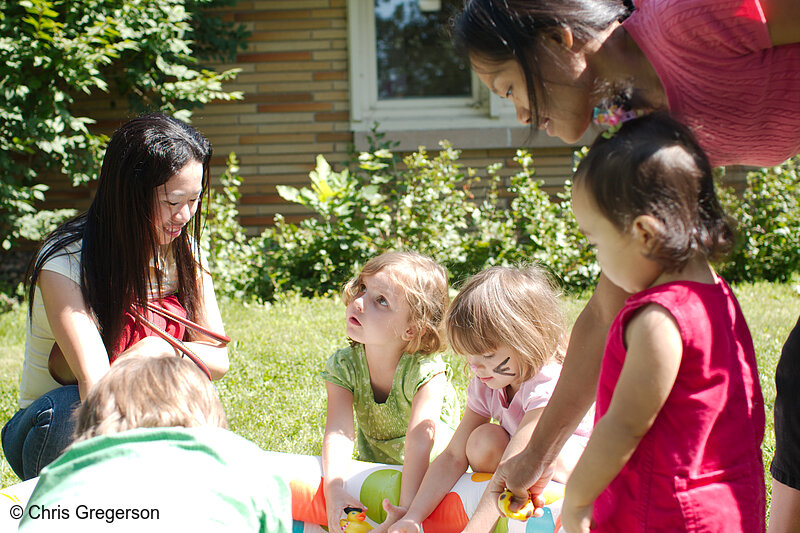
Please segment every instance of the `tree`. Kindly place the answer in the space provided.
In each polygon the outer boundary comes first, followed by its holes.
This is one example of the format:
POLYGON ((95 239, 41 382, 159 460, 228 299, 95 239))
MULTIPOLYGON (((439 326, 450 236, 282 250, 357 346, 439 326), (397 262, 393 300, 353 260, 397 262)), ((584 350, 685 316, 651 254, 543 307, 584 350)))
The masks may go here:
POLYGON ((55 171, 70 176, 74 186, 95 179, 107 137, 90 133, 91 118, 74 114, 72 110, 76 97, 110 91, 127 99, 132 111, 160 110, 188 120, 193 109, 213 100, 241 99, 241 93, 224 91, 221 84, 236 77, 237 69, 219 72, 200 67, 197 57, 234 53, 247 36, 240 28, 226 23, 199 9, 228 3, 232 0, 0 0, 0 241, 7 250, 19 235, 19 217, 34 211, 33 202, 44 198, 45 185, 36 183, 42 171, 55 171))

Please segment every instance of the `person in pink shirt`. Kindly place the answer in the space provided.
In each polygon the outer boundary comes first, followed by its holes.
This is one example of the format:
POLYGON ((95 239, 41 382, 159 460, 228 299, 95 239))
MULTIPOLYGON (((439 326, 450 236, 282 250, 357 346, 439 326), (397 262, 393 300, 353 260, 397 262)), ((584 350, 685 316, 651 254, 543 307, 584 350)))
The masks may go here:
MULTIPOLYGON (((478 77, 494 93, 513 102, 520 122, 575 144, 594 124, 615 126, 627 118, 665 109, 691 128, 712 165, 776 165, 800 152, 800 1, 783 0, 468 0, 452 26, 454 45, 469 60, 478 77)), ((528 446, 518 456, 500 466, 492 481, 492 491, 513 490, 515 511, 530 492, 537 495, 552 474, 552 460, 591 404, 599 373, 603 347, 612 321, 630 295, 601 274, 591 299, 574 324, 564 363, 563 377, 528 446)), ((776 452, 772 467, 773 480, 770 532, 800 531, 800 455, 795 444, 800 433, 800 394, 796 394, 800 349, 800 323, 782 353, 777 372, 776 426, 776 452)))
MULTIPOLYGON (((526 444, 553 392, 561 372, 564 332, 559 300, 547 276, 542 269, 534 267, 522 269, 494 267, 477 274, 467 281, 453 301, 445 319, 449 342, 454 350, 465 357, 473 374, 467 393, 467 405, 460 423, 448 446, 431 464, 408 510, 383 504, 394 518, 403 517, 388 530, 392 533, 418 533, 423 522, 470 466, 474 472, 494 472, 500 462, 516 453, 526 444)), ((555 480, 565 483, 584 448, 591 432, 591 421, 588 416, 577 428, 556 459, 555 480)), ((500 515, 495 505, 496 497, 486 491, 464 531, 490 531, 500 515)))

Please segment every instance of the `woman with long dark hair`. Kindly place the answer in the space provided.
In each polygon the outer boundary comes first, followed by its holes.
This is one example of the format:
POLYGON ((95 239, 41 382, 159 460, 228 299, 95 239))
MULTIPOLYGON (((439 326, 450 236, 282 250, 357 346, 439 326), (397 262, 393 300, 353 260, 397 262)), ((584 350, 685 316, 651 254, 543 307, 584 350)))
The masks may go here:
POLYGON ((210 275, 202 263, 199 249, 201 222, 194 214, 201 209, 203 192, 208 192, 211 145, 201 133, 179 120, 162 114, 150 114, 126 122, 111 138, 105 154, 95 196, 88 211, 63 224, 47 237, 32 261, 29 276, 29 306, 26 344, 18 411, 2 429, 2 447, 9 464, 22 479, 34 477, 70 443, 73 430, 72 412, 95 382, 106 373, 117 357, 140 357, 182 353, 154 330, 161 329, 184 343, 214 380, 224 376, 229 366, 227 350, 217 335, 208 336, 164 316, 163 310, 197 323, 201 330, 223 333, 223 326, 210 275), (159 314, 145 312, 153 304, 163 311, 159 314), (144 328, 143 322, 155 323, 153 329, 144 328))

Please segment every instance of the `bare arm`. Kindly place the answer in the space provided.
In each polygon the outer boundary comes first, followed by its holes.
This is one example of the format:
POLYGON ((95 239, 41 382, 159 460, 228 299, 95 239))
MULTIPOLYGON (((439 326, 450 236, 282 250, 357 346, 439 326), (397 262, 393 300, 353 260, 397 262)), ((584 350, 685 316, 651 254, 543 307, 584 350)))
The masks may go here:
MULTIPOLYGON (((487 487, 482 496, 464 532, 484 533, 492 530, 500 515, 497 506, 497 495, 487 487)), ((512 436, 500 461, 501 466, 509 458, 518 454, 526 447, 530 440, 545 408, 544 407, 526 412, 516 431, 512 436)))
POLYGON ((42 270, 37 281, 41 292, 45 311, 55 339, 58 344, 71 371, 77 379, 80 397, 84 399, 90 387, 109 370, 109 359, 99 331, 91 313, 84 300, 79 286, 66 276, 52 271, 42 270))
MULTIPOLYGON (((195 334, 199 336, 187 344, 203 361, 209 369, 213 379, 219 379, 225 375, 229 368, 229 361, 227 347, 211 338, 205 338, 200 334, 195 334)), ((224 326, 216 298, 212 279, 209 273, 203 271, 201 277, 203 300, 203 306, 198 315, 198 323, 214 332, 224 334, 224 326)))
POLYGON ((518 510, 528 498, 528 489, 535 496, 541 493, 553 474, 553 466, 563 445, 574 431, 594 400, 602 356, 609 327, 628 295, 601 275, 594 293, 574 324, 561 375, 552 397, 544 411, 527 446, 518 454, 501 463, 488 488, 496 498, 506 487, 514 493, 514 501, 511 506, 511 510, 518 510))
POLYGON ((562 524, 568 532, 588 532, 591 524, 591 514, 594 501, 623 468, 645 434, 649 430, 671 391, 678 373, 682 357, 682 342, 677 324, 667 310, 657 305, 649 305, 641 310, 627 326, 625 336, 627 348, 625 360, 607 412, 597 423, 588 444, 567 485, 562 515, 562 524))
POLYGON ((390 533, 419 533, 422 523, 439 504, 447 493, 451 490, 462 474, 467 471, 468 463, 466 451, 467 442, 472 432, 481 425, 489 421, 489 419, 476 413, 467 407, 457 429, 446 449, 431 464, 405 516, 389 529, 390 533))
POLYGON ((447 379, 445 373, 436 375, 418 389, 412 402, 411 412, 405 440, 405 449, 400 499, 399 503, 401 507, 408 507, 414 499, 430 463, 430 455, 434 445, 437 421, 440 419, 442 406, 447 379))
POLYGON ((323 486, 326 499, 327 513, 329 531, 338 531, 342 528, 338 525, 344 509, 349 506, 364 508, 362 503, 348 494, 344 487, 344 480, 350 467, 354 443, 355 434, 353 414, 353 395, 349 390, 326 381, 327 401, 327 409, 326 424, 322 448, 322 466, 324 482, 323 486))
POLYGON ((800 2, 797 0, 760 0, 773 46, 785 45, 800 42, 800 2))

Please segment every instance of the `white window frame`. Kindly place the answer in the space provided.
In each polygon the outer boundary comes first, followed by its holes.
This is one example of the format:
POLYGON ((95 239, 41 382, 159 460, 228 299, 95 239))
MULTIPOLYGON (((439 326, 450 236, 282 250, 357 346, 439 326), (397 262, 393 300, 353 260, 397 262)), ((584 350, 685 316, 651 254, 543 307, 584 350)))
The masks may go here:
POLYGON ((382 131, 503 128, 518 128, 515 111, 512 103, 490 92, 472 72, 472 97, 410 98, 386 100, 379 100, 377 69, 374 0, 347 0, 350 92, 350 125, 353 132, 368 132, 376 121, 382 131))

